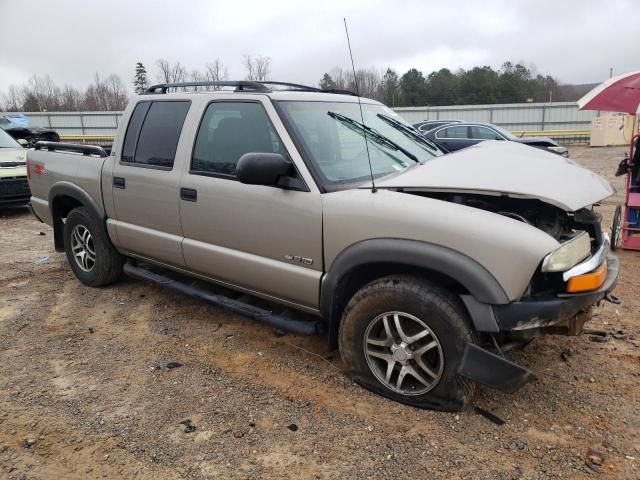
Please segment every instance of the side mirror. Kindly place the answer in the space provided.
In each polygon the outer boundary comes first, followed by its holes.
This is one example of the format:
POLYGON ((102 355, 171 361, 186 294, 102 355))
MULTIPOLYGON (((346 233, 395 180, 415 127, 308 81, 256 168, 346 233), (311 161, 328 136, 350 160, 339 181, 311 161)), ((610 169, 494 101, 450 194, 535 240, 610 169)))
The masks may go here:
POLYGON ((256 185, 273 186, 277 186, 279 181, 280 177, 286 177, 293 173, 294 169, 292 163, 284 158, 281 154, 269 153, 247 153, 240 157, 236 167, 236 177, 242 183, 256 185))
POLYGON ((25 148, 28 148, 29 144, 27 140, 20 138, 22 139, 18 139, 17 142, 18 143, 25 148))

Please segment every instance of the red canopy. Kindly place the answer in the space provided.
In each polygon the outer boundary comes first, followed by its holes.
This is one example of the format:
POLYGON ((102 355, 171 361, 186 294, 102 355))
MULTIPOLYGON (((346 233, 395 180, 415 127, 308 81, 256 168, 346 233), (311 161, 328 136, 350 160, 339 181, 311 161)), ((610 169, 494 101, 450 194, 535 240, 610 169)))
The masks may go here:
POLYGON ((579 109, 584 110, 597 110, 613 112, 621 112, 631 114, 636 114, 640 113, 640 71, 636 71, 614 77, 595 88, 581 98, 578 102, 579 109))

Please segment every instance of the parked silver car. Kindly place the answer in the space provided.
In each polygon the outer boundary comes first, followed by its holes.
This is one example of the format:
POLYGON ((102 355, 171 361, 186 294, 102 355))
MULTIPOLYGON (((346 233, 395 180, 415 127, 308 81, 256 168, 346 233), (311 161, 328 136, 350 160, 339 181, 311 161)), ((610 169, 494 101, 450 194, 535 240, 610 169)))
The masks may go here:
POLYGON ((55 249, 65 252, 76 277, 96 288, 116 281, 123 272, 211 301, 277 327, 300 333, 327 331, 331 345, 338 345, 347 371, 358 383, 387 397, 419 407, 457 410, 471 399, 477 382, 508 391, 521 387, 532 373, 502 356, 508 347, 547 333, 579 334, 594 304, 604 299, 617 280, 619 265, 592 205, 614 193, 610 185, 601 177, 559 156, 512 142, 489 141, 446 156, 385 105, 369 100, 353 96, 286 84, 284 92, 272 84, 252 82, 220 82, 214 91, 167 93, 174 85, 155 85, 128 105, 110 155, 98 147, 40 142, 28 155, 33 211, 54 229, 55 249), (267 299, 315 315, 318 321, 306 321, 246 302, 246 296, 225 294, 184 281, 185 275, 267 299))

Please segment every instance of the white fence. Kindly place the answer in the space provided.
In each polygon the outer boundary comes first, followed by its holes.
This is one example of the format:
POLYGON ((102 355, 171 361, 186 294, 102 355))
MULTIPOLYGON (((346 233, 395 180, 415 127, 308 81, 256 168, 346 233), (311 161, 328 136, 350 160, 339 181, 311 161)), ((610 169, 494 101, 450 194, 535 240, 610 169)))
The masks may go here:
MULTIPOLYGON (((395 109, 404 119, 412 123, 424 120, 441 119, 456 119, 466 121, 493 123, 512 131, 569 130, 590 129, 591 119, 598 114, 592 111, 579 111, 575 102, 558 102, 556 103, 536 103, 514 104, 423 107, 400 107, 395 109)), ((32 125, 52 128, 64 135, 109 135, 114 133, 117 128, 122 112, 25 112, 32 125)))
POLYGON ((590 129, 592 118, 599 114, 594 111, 580 111, 575 102, 558 102, 554 103, 533 103, 489 105, 446 106, 432 107, 401 107, 394 110, 410 123, 426 120, 438 120, 436 119, 492 123, 512 131, 568 130, 590 129))

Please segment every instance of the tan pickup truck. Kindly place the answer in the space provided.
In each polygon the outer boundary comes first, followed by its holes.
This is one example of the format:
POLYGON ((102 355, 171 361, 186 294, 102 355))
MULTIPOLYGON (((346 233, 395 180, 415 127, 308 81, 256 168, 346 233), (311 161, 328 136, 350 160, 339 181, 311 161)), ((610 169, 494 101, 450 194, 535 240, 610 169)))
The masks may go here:
POLYGON ((382 104, 344 92, 281 83, 240 81, 197 84, 199 91, 187 92, 194 84, 163 84, 131 99, 109 156, 99 147, 40 142, 27 156, 34 215, 53 227, 56 250, 66 252, 71 268, 82 282, 96 288, 116 281, 123 272, 204 299, 299 335, 327 332, 331 346, 338 346, 348 373, 360 384, 387 397, 419 407, 456 410, 470 401, 477 382, 511 392, 532 378, 532 373, 503 356, 510 346, 525 344, 540 334, 579 334, 593 305, 607 298, 617 279, 619 262, 609 251, 609 241, 592 206, 613 193, 612 187, 601 177, 560 156, 512 142, 489 141, 446 156, 394 112, 382 104), (289 314, 293 309, 312 314, 315 321, 289 314))

